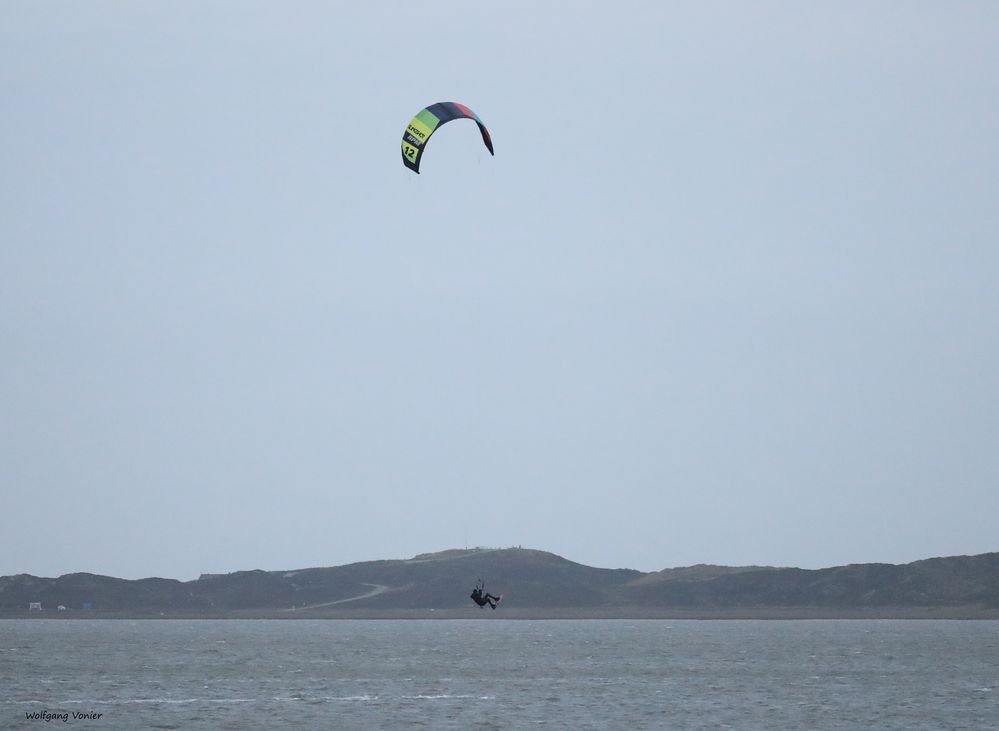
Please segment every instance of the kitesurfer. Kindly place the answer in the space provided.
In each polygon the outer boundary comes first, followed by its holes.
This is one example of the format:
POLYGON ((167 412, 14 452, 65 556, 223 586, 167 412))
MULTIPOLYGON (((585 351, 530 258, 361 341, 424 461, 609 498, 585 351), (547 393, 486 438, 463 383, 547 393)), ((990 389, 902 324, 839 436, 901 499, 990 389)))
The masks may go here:
POLYGON ((482 585, 480 581, 473 590, 470 596, 481 608, 488 604, 495 611, 496 605, 502 598, 502 595, 496 596, 484 592, 484 585, 482 585))

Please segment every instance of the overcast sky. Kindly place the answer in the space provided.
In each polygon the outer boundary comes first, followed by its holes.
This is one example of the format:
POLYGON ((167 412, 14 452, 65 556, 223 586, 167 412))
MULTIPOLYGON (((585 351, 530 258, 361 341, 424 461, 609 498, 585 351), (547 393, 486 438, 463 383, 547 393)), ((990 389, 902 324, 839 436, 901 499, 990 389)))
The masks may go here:
POLYGON ((472 545, 532 547, 595 566, 652 570, 701 562, 817 567, 999 550, 999 9, 994 2, 466 3, 38 2, 0 2, 0 574, 88 571, 132 578, 341 564, 472 545), (490 127, 497 155, 489 157, 472 122, 454 121, 434 135, 416 176, 400 162, 401 132, 421 107, 444 100, 464 102, 490 127))

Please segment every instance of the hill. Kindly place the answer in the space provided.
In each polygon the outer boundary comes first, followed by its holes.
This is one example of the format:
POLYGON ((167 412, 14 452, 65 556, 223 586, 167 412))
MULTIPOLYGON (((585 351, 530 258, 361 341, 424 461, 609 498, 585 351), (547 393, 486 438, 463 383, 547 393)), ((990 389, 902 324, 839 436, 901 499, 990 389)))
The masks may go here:
POLYGON ((862 617, 999 617, 999 553, 930 559, 903 565, 861 564, 814 570, 752 566, 736 567, 701 565, 651 572, 590 567, 544 551, 517 548, 454 550, 419 555, 409 559, 372 561, 338 566, 279 571, 242 571, 226 574, 207 574, 188 582, 158 578, 127 580, 81 572, 48 579, 22 574, 0 578, 0 616, 231 616, 254 617, 862 617), (466 596, 478 578, 486 579, 488 591, 505 594, 501 612, 482 612, 466 596), (41 603, 42 611, 28 609, 31 603, 41 603))

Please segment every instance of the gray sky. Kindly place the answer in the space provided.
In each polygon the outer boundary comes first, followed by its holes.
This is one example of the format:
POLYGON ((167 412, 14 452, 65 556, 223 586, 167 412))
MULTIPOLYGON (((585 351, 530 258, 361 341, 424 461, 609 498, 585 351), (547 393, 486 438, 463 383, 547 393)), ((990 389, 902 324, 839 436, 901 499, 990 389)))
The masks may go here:
POLYGON ((130 577, 330 565, 471 545, 538 547, 590 565, 651 570, 700 562, 824 566, 998 550, 999 482, 999 6, 991 2, 513 3, 399 3, 7 2, 0 6, 0 574, 87 571, 130 577), (491 129, 497 153, 490 158, 471 122, 454 122, 434 135, 417 177, 400 163, 402 129, 419 108, 446 99, 470 105, 491 129))

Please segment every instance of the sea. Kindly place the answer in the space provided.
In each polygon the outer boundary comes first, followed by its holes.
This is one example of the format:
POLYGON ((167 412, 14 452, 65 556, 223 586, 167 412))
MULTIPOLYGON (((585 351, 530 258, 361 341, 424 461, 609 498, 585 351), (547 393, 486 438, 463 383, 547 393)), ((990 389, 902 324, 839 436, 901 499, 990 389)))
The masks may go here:
POLYGON ((0 620, 0 728, 5 729, 262 729, 539 729, 726 729, 999 730, 999 621, 869 620, 490 620, 0 620))

